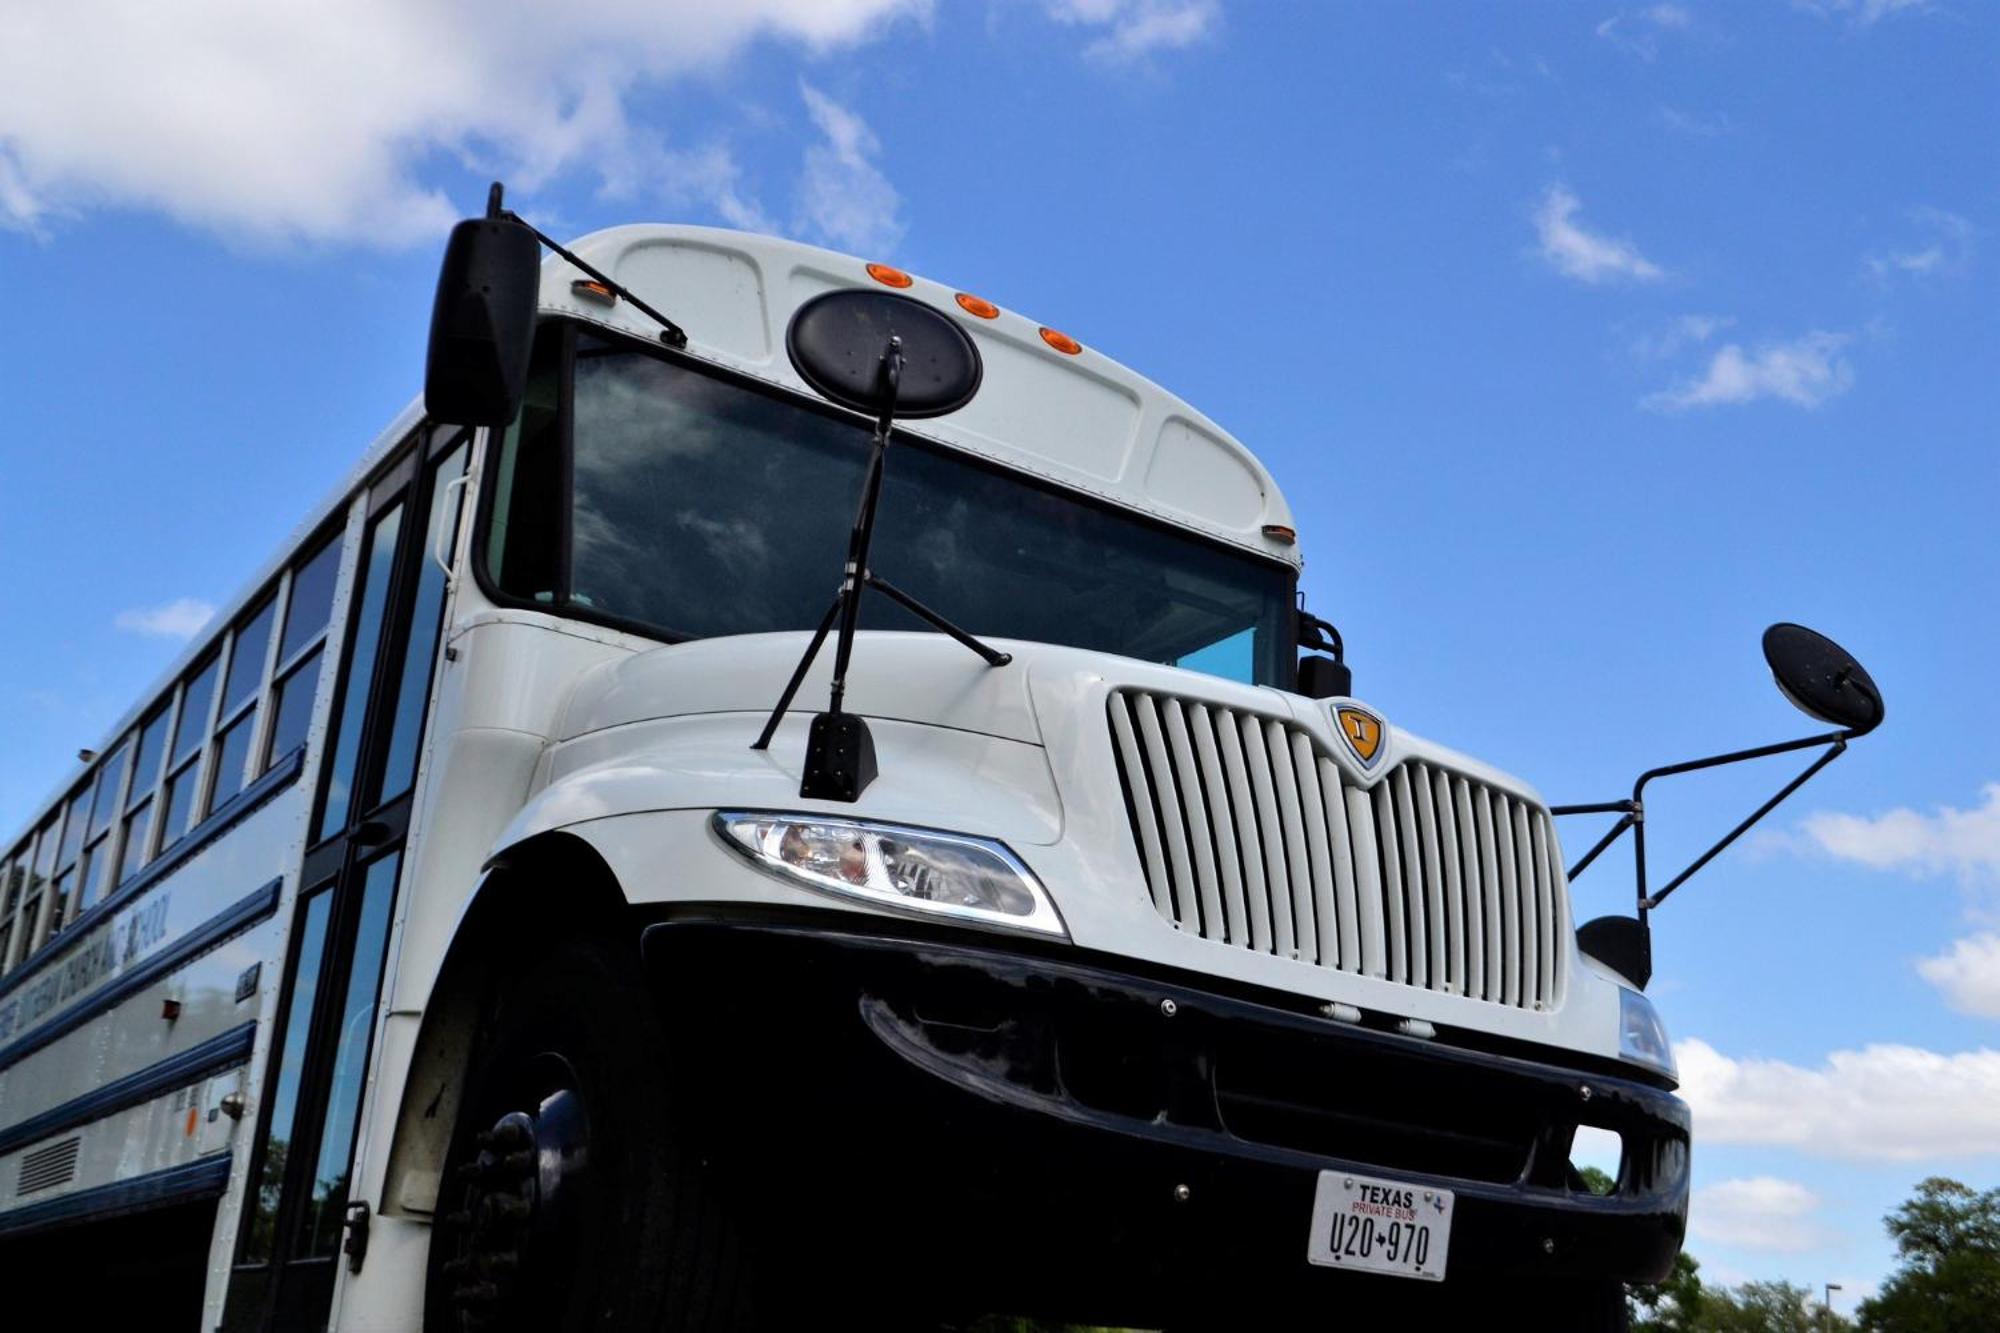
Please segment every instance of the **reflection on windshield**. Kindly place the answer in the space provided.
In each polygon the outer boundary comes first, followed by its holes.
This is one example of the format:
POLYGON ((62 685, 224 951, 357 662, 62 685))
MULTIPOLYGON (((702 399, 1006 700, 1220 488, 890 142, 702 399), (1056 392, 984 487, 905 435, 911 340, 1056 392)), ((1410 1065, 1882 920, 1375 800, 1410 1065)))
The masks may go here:
MULTIPOLYGON (((601 613, 687 637, 812 628, 836 591, 868 448, 865 428, 663 359, 633 352, 585 348, 574 372, 574 468, 569 601, 601 613)), ((1066 644, 1278 685, 1288 664, 1291 572, 1285 566, 1185 535, 911 442, 901 432, 889 458, 872 558, 875 571, 978 635, 1066 644)), ((921 629, 908 614, 879 596, 863 602, 863 628, 921 629)), ((547 599, 546 588, 509 590, 547 599)))

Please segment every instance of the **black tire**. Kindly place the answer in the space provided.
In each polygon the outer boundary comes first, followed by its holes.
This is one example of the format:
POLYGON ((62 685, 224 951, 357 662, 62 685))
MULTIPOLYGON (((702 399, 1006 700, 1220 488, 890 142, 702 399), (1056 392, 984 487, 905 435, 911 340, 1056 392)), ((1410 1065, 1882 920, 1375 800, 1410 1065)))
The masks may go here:
POLYGON ((444 1170, 427 1271, 426 1328, 436 1333, 510 1333, 514 1330, 735 1330, 755 1328, 746 1257, 709 1167, 676 1136, 670 1065, 658 1015, 640 976, 636 940, 622 947, 580 939, 565 943, 500 985, 486 1014, 444 1170))

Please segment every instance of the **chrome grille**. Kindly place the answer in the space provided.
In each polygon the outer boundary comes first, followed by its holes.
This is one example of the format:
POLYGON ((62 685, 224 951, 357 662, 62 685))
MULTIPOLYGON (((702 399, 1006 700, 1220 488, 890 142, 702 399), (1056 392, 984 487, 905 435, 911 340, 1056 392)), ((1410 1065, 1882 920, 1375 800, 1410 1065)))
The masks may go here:
POLYGON ((1176 927, 1219 942, 1413 986, 1529 1009, 1552 1007, 1559 993, 1566 916, 1563 874, 1547 812, 1529 801, 1438 765, 1406 759, 1368 791, 1352 785, 1306 731, 1286 720, 1167 695, 1117 690, 1110 696, 1108 725, 1147 885, 1156 909, 1176 927))

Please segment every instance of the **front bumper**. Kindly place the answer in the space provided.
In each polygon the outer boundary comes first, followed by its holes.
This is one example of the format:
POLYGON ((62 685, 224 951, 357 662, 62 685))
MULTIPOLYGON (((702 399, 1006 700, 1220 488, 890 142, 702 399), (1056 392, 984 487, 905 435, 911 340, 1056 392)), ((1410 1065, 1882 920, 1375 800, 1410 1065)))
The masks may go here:
POLYGON ((864 1273, 907 1294, 924 1282, 956 1300, 1155 1322, 1185 1321, 1203 1309, 1292 1308, 1318 1297, 1347 1312, 1377 1299, 1396 1309, 1445 1297, 1427 1283, 1330 1272, 1306 1264, 1307 1229, 1320 1170, 1366 1172, 1456 1192, 1448 1287, 1463 1291, 1664 1278, 1683 1238, 1688 1188, 1688 1109, 1673 1095, 1640 1082, 1330 1022, 1291 996, 1218 994, 1193 977, 1138 977, 1109 960, 829 915, 809 920, 675 919, 646 928, 643 947, 673 1031, 673 1053, 698 1131, 759 1200, 758 1215, 779 1224, 786 1253, 865 1257, 864 1273), (1615 1192, 1599 1198, 1581 1188, 1568 1156, 1579 1123, 1619 1132, 1626 1146, 1615 1192))

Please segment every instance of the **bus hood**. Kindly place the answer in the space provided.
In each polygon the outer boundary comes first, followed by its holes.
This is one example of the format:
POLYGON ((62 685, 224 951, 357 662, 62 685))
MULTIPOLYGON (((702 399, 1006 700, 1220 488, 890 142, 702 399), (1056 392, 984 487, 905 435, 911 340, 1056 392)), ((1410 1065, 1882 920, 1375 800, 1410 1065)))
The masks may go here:
MULTIPOLYGON (((810 640, 809 634, 792 632, 707 639, 645 651, 597 667, 578 682, 559 721, 556 739, 563 741, 638 722, 711 713, 769 714, 810 640)), ((845 710, 870 717, 942 726, 1029 744, 1041 743, 1030 693, 1028 660, 1040 646, 1007 642, 1000 646, 1017 657, 1008 667, 993 668, 961 646, 933 632, 868 632, 857 635, 848 674, 845 710)), ((792 703, 792 712, 806 718, 826 708, 835 649, 830 635, 792 703)))

